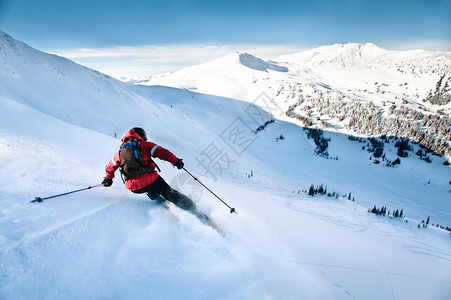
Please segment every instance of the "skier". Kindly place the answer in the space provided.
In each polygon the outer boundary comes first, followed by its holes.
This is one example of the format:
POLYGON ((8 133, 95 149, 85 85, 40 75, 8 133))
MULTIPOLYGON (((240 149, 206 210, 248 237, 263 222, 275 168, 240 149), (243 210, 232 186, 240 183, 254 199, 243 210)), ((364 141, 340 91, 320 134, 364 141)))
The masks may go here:
POLYGON ((122 139, 122 143, 121 150, 117 151, 105 167, 106 175, 102 183, 106 188, 112 185, 116 169, 121 168, 122 177, 125 179, 125 186, 134 193, 146 193, 149 198, 153 200, 159 199, 161 201, 168 200, 180 208, 192 212, 196 212, 196 206, 194 202, 185 195, 170 187, 162 177, 157 173, 158 166, 153 162, 152 157, 156 157, 169 162, 179 169, 184 167, 183 160, 178 158, 168 150, 152 142, 147 141, 147 136, 145 130, 138 127, 134 127, 125 133, 122 139), (139 146, 138 151, 131 150, 135 157, 126 157, 124 149, 131 143, 136 142, 139 146), (127 169, 127 164, 132 165, 132 159, 139 160, 139 170, 133 170, 127 169))

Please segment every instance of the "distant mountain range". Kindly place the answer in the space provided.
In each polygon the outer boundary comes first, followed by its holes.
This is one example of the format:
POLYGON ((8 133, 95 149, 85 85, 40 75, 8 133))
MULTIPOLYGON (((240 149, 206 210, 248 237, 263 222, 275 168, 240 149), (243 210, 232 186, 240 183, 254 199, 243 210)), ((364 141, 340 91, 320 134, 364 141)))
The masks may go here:
POLYGON ((305 126, 365 136, 381 136, 385 135, 408 138, 439 154, 451 155, 451 123, 450 119, 451 105, 451 52, 434 52, 422 50, 396 51, 383 49, 373 44, 337 44, 330 46, 325 46, 290 55, 283 55, 271 61, 265 61, 246 53, 234 53, 205 64, 185 68, 177 72, 153 76, 134 82, 143 85, 164 85, 254 102, 264 93, 277 107, 276 111, 284 111, 283 115, 275 116, 293 120, 305 126))

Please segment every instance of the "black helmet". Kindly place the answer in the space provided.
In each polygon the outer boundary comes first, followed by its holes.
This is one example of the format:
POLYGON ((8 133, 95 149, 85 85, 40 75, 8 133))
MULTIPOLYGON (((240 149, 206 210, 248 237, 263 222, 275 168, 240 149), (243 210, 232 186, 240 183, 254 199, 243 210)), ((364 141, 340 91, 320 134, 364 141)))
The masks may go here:
POLYGON ((145 141, 147 141, 147 136, 145 130, 139 127, 135 127, 131 129, 131 130, 135 132, 145 141))

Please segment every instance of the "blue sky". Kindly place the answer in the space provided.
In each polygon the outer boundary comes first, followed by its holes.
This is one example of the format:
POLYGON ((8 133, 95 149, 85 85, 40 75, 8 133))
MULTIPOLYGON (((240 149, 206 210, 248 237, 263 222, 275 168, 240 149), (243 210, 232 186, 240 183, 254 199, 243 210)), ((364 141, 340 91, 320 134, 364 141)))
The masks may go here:
POLYGON ((329 44, 353 42, 360 43, 371 42, 385 48, 394 49, 422 48, 432 50, 451 50, 451 0, 320 0, 316 1, 262 0, 192 1, 170 0, 163 1, 143 0, 125 1, 111 0, 0 0, 0 29, 38 49, 63 54, 86 64, 98 62, 113 63, 113 49, 127 49, 131 54, 135 48, 142 53, 151 46, 159 46, 166 50, 186 47, 191 52, 185 54, 187 58, 185 65, 196 62, 188 59, 196 47, 204 51, 215 49, 212 55, 206 55, 205 59, 222 54, 221 49, 225 52, 248 47, 267 56, 278 54, 287 54, 293 51, 329 44), (77 55, 77 49, 86 51, 77 55), (91 57, 88 53, 97 53, 91 57), (101 52, 110 53, 102 56, 101 52))

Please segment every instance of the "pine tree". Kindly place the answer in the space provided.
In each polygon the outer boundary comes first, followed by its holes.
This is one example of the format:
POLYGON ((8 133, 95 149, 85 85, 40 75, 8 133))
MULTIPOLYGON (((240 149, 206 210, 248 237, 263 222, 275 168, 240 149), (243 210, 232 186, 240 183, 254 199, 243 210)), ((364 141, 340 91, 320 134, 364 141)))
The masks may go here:
POLYGON ((313 198, 314 192, 314 188, 313 184, 312 184, 309 189, 308 191, 308 195, 311 195, 313 198))
POLYGON ((378 210, 377 211, 376 204, 371 211, 372 213, 377 214, 378 210))
POLYGON ((324 191, 323 184, 321 184, 318 189, 318 193, 321 194, 323 194, 324 191))

